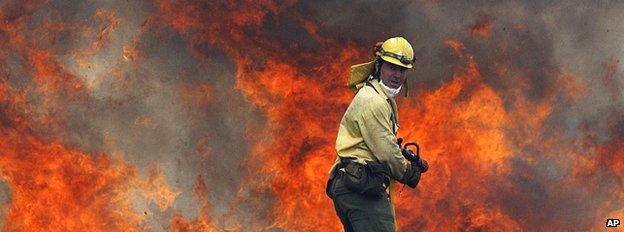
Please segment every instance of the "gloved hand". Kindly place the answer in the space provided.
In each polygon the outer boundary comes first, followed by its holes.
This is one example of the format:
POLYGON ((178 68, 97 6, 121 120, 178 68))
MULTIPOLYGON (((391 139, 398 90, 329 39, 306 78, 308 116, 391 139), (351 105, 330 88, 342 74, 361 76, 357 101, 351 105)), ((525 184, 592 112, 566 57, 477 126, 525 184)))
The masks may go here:
POLYGON ((419 182, 421 174, 421 170, 419 166, 412 163, 412 165, 409 165, 406 170, 403 177, 399 182, 403 183, 407 185, 412 188, 415 188, 416 186, 419 182))
POLYGON ((423 173, 427 171, 429 167, 428 162, 412 152, 412 151, 406 149, 402 149, 401 151, 404 157, 411 162, 411 165, 414 166, 414 165, 419 167, 421 171, 421 173, 423 173))

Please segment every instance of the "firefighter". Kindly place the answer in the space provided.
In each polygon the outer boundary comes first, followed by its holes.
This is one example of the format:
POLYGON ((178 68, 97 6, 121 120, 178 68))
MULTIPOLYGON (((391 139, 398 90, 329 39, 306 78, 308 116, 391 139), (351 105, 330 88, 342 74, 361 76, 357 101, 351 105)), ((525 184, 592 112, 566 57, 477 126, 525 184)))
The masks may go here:
POLYGON ((408 41, 401 37, 393 37, 376 46, 375 59, 368 63, 352 66, 348 85, 357 92, 345 113, 340 123, 336 141, 337 158, 329 173, 330 178, 327 184, 327 194, 333 201, 336 211, 345 231, 396 231, 394 209, 391 202, 388 188, 392 180, 396 180, 413 188, 418 184, 421 174, 427 167, 426 161, 408 162, 404 157, 396 136, 398 125, 397 107, 394 98, 400 91, 407 79, 407 70, 413 68, 414 52, 408 41))

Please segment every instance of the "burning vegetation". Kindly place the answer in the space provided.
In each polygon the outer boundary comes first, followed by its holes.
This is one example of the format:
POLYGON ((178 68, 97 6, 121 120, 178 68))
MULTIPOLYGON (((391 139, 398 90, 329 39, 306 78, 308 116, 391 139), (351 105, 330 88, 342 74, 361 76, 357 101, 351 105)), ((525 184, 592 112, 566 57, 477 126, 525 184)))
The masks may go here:
POLYGON ((399 231, 548 231, 601 230, 607 217, 624 219, 624 82, 621 14, 624 4, 615 2, 593 5, 564 1, 555 4, 507 1, 488 5, 420 1, 358 2, 354 3, 301 1, 205 1, 183 0, 80 2, 54 1, 8 1, 0 3, 0 224, 3 231, 338 231, 342 228, 325 191, 328 170, 335 158, 334 143, 340 119, 354 95, 345 85, 350 65, 370 61, 374 43, 401 34, 414 45, 417 61, 408 79, 409 95, 397 97, 401 138, 418 141, 430 167, 416 190, 405 188, 395 195, 399 231))

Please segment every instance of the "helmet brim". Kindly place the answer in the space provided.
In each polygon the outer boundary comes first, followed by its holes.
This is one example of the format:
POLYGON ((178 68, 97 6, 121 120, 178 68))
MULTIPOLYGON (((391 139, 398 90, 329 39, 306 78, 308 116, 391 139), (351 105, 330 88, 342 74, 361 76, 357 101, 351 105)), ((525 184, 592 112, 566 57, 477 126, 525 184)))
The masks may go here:
POLYGON ((387 62, 403 67, 410 69, 414 66, 411 64, 405 64, 400 61, 400 60, 393 57, 387 56, 383 56, 382 54, 381 59, 382 59, 387 62))

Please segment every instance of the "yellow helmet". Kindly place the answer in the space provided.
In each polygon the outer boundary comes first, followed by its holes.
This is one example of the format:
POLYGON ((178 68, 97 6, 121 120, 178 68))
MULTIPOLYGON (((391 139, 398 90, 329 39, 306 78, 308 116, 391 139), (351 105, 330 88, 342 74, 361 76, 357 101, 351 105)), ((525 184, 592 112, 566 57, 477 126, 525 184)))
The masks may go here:
POLYGON ((389 39, 385 41, 377 51, 376 55, 385 61, 407 68, 413 68, 414 59, 414 52, 412 47, 409 42, 405 39, 401 37, 395 37, 389 39))

